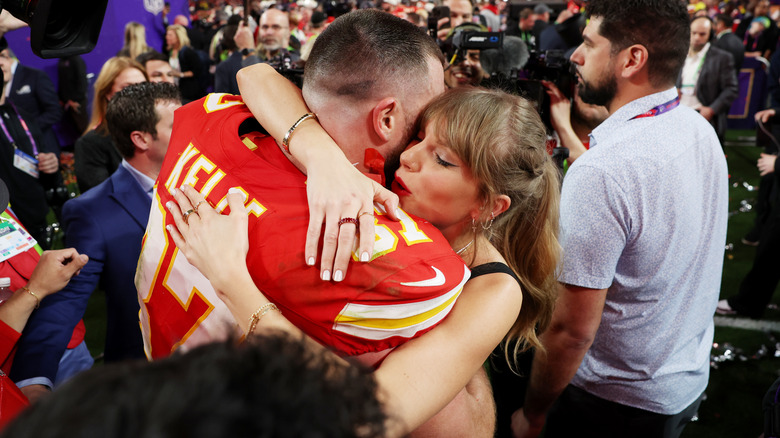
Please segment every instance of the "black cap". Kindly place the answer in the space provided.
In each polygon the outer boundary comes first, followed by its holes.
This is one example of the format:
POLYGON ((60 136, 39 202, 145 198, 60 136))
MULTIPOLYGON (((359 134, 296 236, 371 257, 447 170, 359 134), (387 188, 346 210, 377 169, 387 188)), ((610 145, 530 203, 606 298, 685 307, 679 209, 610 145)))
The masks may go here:
POLYGON ((320 11, 314 11, 312 15, 310 20, 312 25, 317 26, 321 25, 322 23, 326 21, 327 17, 328 16, 324 13, 320 11))

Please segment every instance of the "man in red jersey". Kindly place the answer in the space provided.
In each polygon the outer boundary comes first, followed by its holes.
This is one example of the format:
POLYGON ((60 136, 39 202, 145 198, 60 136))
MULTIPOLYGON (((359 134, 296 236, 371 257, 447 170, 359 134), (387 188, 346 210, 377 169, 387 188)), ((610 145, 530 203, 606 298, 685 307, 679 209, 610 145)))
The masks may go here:
MULTIPOLYGON (((378 210, 374 252, 371 263, 354 264, 348 277, 337 271, 333 275, 334 282, 323 282, 317 270, 305 265, 304 246, 309 215, 305 187, 306 178, 251 116, 240 97, 214 94, 178 111, 168 155, 160 173, 136 280, 141 304, 141 319, 146 352, 151 359, 166 356, 179 347, 186 348, 223 338, 238 327, 206 279, 179 254, 163 228, 171 221, 164 206, 171 198, 169 190, 191 183, 219 210, 225 210, 227 190, 236 187, 245 192, 250 215, 249 268, 258 287, 283 310, 286 317, 312 337, 345 356, 365 355, 362 361, 374 364, 392 348, 429 330, 447 315, 468 277, 468 270, 433 225, 402 213, 397 223, 378 210)), ((414 134, 416 118, 428 101, 444 90, 441 55, 437 46, 426 35, 404 21, 376 11, 362 11, 341 17, 320 36, 307 65, 303 93, 311 110, 317 113, 321 124, 341 146, 348 159, 363 171, 367 148, 373 149, 392 162, 414 134), (369 128, 365 123, 366 114, 375 119, 369 128)))

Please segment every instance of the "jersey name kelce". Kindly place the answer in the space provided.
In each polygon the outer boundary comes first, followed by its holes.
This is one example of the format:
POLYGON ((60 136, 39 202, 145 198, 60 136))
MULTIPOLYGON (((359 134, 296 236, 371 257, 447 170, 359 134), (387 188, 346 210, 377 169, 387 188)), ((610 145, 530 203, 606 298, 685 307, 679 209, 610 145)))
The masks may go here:
POLYGON ((375 249, 370 263, 359 263, 355 253, 344 282, 324 282, 319 277, 319 268, 306 266, 303 250, 309 217, 304 175, 284 156, 273 139, 256 132, 249 136, 239 137, 239 128, 252 115, 237 95, 211 94, 176 111, 172 139, 157 183, 136 277, 141 308, 140 318, 146 353, 149 358, 165 357, 178 348, 188 349, 200 344, 242 334, 231 314, 205 278, 178 251, 164 227, 173 221, 164 205, 171 199, 170 190, 186 184, 193 185, 220 213, 227 209, 227 191, 234 186, 244 192, 249 216, 249 250, 247 261, 252 277, 260 290, 282 310, 284 316, 308 335, 345 356, 377 352, 395 347, 431 329, 449 313, 469 276, 469 270, 440 234, 430 223, 402 212, 400 223, 389 219, 380 208, 375 209, 375 249))

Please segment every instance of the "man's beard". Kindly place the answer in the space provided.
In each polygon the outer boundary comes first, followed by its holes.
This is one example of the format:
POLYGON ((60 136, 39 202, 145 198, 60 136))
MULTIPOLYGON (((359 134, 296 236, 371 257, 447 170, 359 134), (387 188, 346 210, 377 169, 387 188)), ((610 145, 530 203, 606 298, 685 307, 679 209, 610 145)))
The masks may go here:
POLYGON ((608 106, 614 98, 617 92, 617 81, 615 75, 611 75, 597 83, 593 82, 587 82, 580 76, 581 79, 578 86, 578 93, 583 102, 595 105, 608 106))
POLYGON ((410 143, 419 129, 419 124, 413 121, 406 120, 406 130, 404 133, 403 137, 390 151, 385 158, 384 168, 385 178, 385 187, 390 187, 395 177, 395 173, 400 166, 400 156, 410 143))

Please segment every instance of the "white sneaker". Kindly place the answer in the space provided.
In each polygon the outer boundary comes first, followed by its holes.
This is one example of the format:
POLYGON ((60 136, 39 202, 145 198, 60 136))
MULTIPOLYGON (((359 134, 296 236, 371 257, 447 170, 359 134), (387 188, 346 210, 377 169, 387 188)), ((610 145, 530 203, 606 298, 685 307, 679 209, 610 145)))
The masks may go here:
POLYGON ((723 299, 718 302, 716 310, 716 313, 720 315, 735 315, 737 312, 731 308, 731 307, 726 299, 723 299))

